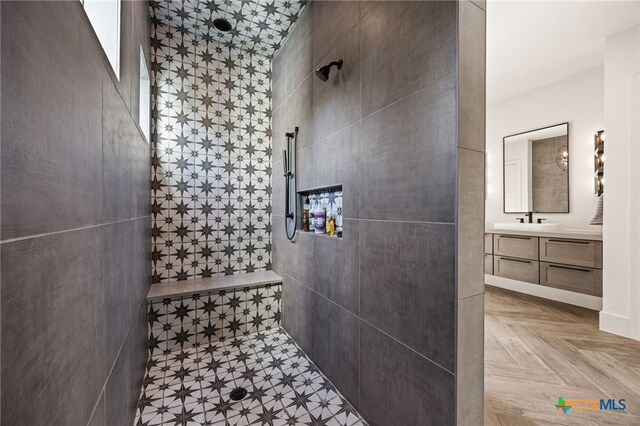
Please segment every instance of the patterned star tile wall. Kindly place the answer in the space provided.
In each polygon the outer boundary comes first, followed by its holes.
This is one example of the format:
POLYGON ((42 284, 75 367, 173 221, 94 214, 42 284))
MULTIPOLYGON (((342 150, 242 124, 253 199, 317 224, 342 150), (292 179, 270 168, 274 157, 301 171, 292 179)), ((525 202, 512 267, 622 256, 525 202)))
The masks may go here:
POLYGON ((225 45, 243 49, 249 53, 271 57, 279 48, 300 14, 303 7, 307 4, 308 0, 165 0, 155 1, 150 2, 153 22, 197 36, 209 41, 218 41, 225 45), (226 33, 218 31, 213 25, 215 18, 224 18, 232 24, 232 30, 226 33))
POLYGON ((160 25, 153 25, 152 89, 154 98, 152 128, 152 243, 153 281, 182 280, 265 270, 270 269, 271 198, 271 137, 270 62, 268 58, 160 25))
POLYGON ((241 1, 166 0, 151 2, 152 28, 152 90, 153 98, 152 137, 152 265, 154 282, 173 281, 267 270, 271 268, 271 86, 270 56, 275 52, 297 18, 306 1, 241 1), (227 18, 235 29, 226 35, 211 28, 213 19, 220 16, 227 18))
POLYGON ((230 339, 280 326, 281 314, 282 284, 275 284, 255 287, 198 294, 149 302, 148 309, 149 356, 155 355, 207 344, 221 340, 230 339))

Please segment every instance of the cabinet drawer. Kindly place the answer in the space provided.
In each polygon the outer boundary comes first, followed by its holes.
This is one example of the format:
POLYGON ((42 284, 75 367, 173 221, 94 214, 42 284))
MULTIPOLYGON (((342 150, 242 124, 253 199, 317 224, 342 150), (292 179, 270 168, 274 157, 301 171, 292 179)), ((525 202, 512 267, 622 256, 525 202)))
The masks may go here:
POLYGON ((490 254, 485 254, 484 260, 485 266, 485 274, 492 275, 493 275, 493 256, 490 254))
POLYGON ((498 256, 494 256, 494 275, 507 278, 536 284, 539 283, 539 262, 531 260, 510 258, 498 256))
POLYGON ((602 268, 602 242, 598 241, 578 240, 574 240, 555 238, 540 238, 540 260, 552 263, 559 263, 569 265, 574 265, 600 269, 602 268))
POLYGON ((493 254, 497 255, 527 259, 538 260, 538 237, 519 235, 512 235, 494 234, 493 243, 493 254))
POLYGON ((602 270, 598 269, 585 268, 540 262, 540 284, 556 288, 597 296, 602 296, 602 270))
POLYGON ((485 236, 484 245, 484 253, 489 254, 493 254, 493 234, 487 234, 486 232, 485 236))

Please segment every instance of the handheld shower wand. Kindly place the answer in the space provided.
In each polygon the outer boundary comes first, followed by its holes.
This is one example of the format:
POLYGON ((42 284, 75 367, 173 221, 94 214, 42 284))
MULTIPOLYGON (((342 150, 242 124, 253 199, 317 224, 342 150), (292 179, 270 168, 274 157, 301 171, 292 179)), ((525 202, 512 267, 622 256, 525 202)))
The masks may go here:
MULTIPOLYGON (((294 132, 288 132, 284 134, 287 140, 287 148, 283 152, 283 163, 285 182, 285 231, 288 239, 293 241, 296 231, 297 203, 294 202, 294 206, 293 211, 290 211, 291 193, 291 179, 295 178, 295 153, 298 131, 298 127, 295 127, 294 132), (292 221, 293 227, 293 232, 289 236, 289 221, 292 221)), ((295 180, 294 182, 294 197, 295 195, 295 180)))

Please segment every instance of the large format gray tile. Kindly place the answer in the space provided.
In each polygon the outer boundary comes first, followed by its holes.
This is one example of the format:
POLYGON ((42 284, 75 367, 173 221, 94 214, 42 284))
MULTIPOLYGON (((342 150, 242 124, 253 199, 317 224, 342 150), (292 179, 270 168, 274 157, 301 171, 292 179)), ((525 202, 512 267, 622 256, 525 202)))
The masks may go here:
POLYGON ((363 120, 361 126, 361 170, 360 217, 370 219, 405 220, 435 222, 453 222, 455 218, 456 144, 456 80, 454 74, 428 87, 363 120))
POLYGON ((359 21, 360 1, 322 1, 312 2, 310 6, 312 8, 307 13, 313 13, 313 59, 314 67, 318 67, 325 58, 328 53, 332 50, 359 21))
POLYGON ((144 137, 139 133, 137 127, 132 124, 133 134, 130 140, 130 146, 131 152, 130 156, 132 177, 131 196, 132 194, 132 217, 141 217, 150 215, 151 198, 150 177, 151 161, 150 162, 151 154, 150 145, 144 141, 144 137))
POLYGON ((310 284, 311 288, 356 315, 359 313, 359 255, 360 221, 345 219, 343 225, 343 235, 342 239, 322 237, 314 238, 315 244, 313 255, 317 260, 314 264, 314 271, 313 278, 310 284))
POLYGON ((281 216, 285 216, 285 184, 283 162, 281 161, 273 164, 274 173, 272 175, 272 195, 271 199, 273 215, 281 216))
POLYGON ((2 150, 1 166, 2 218, 1 230, 3 240, 68 229, 98 223, 101 217, 102 197, 101 189, 102 171, 101 124, 102 102, 102 70, 92 40, 81 27, 74 2, 2 2, 2 77, 3 83, 1 96, 2 126, 1 130, 2 150))
POLYGON ((132 172, 135 145, 138 141, 132 138, 132 131, 134 127, 131 122, 131 118, 110 76, 105 71, 103 81, 103 142, 102 147, 103 155, 103 221, 110 222, 127 219, 133 217, 132 193, 137 194, 136 188, 132 188, 133 179, 132 172))
POLYGON ((359 350, 359 321, 357 317, 318 294, 312 292, 312 307, 311 324, 312 344, 311 357, 321 370, 350 402, 357 406, 358 388, 359 350))
POLYGON ((356 123, 315 143, 313 147, 313 187, 324 187, 341 183, 343 192, 343 218, 358 218, 360 214, 360 174, 361 156, 360 123, 356 123))
POLYGON ((125 221, 107 225, 102 227, 103 255, 103 280, 105 309, 104 314, 104 333, 105 337, 104 344, 106 371, 110 371, 114 363, 132 322, 132 314, 133 290, 132 286, 134 255, 134 221, 125 221))
POLYGON ((458 47, 458 110, 459 146, 484 152, 485 148, 485 64, 486 60, 485 25, 485 11, 469 1, 461 1, 459 5, 458 30, 459 34, 458 47))
POLYGON ((299 281, 309 286, 314 278, 314 271, 316 259, 314 255, 315 251, 315 239, 322 237, 303 232, 298 232, 293 243, 285 238, 284 242, 288 245, 287 252, 288 256, 284 266, 284 272, 299 281))
POLYGON ((312 316, 313 304, 312 291, 299 282, 287 275, 283 275, 282 326, 294 339, 299 346, 307 353, 312 353, 312 329, 314 325, 312 323, 312 316))
POLYGON ((371 426, 400 425, 404 426, 421 425, 453 425, 455 421, 455 377, 415 352, 365 323, 360 322, 360 375, 358 409, 371 426))
POLYGON ((16 425, 87 424, 106 378, 103 351, 104 332, 103 328, 104 302, 102 283, 102 232, 98 227, 1 244, 2 282, 0 305, 2 331, 1 354, 2 364, 1 379, 2 423, 16 425))
POLYGON ((142 386, 142 382, 145 374, 148 357, 148 334, 147 303, 143 300, 139 305, 134 315, 132 326, 132 342, 131 381, 131 385, 134 396, 134 402, 137 402, 136 398, 142 386))
POLYGON ((458 300, 474 295, 484 293, 484 244, 485 210, 484 195, 485 185, 484 180, 485 170, 484 153, 460 148, 458 154, 457 223, 457 276, 458 300))
POLYGON ((288 74, 287 69, 286 48, 282 48, 278 54, 271 60, 272 92, 272 104, 274 110, 278 109, 283 101, 286 99, 287 93, 287 86, 288 74))
POLYGON ((282 170, 282 166, 278 169, 275 168, 275 164, 283 160, 282 152, 286 147, 285 133, 290 130, 287 130, 288 122, 288 103, 286 100, 274 110, 272 118, 272 162, 274 170, 282 170))
POLYGON ((105 410, 104 391, 100 396, 100 397, 92 415, 88 423, 88 426, 107 426, 106 421, 105 414, 105 410))
MULTIPOLYGON (((291 92, 288 101, 288 110, 289 112, 286 131, 293 132, 295 127, 299 127, 296 149, 301 149, 312 144, 314 140, 314 101, 313 92, 315 76, 309 75, 296 89, 295 91, 291 92)), ((278 135, 273 136, 278 137, 278 135)))
POLYGON ((328 81, 324 82, 314 76, 313 81, 314 88, 313 93, 314 140, 319 140, 360 120, 360 55, 359 36, 360 26, 356 25, 328 55, 325 60, 326 63, 340 59, 344 61, 341 71, 334 66, 331 70, 328 81))
POLYGON ((366 116, 388 105, 455 71, 456 47, 456 2, 450 1, 372 1, 362 3, 361 37, 362 73, 362 115, 366 116))
POLYGON ((305 10, 302 15, 296 23, 285 47, 287 51, 286 57, 287 65, 287 83, 286 88, 288 94, 291 94, 300 83, 312 72, 314 64, 313 61, 313 16, 310 10, 305 10))
POLYGON ((288 241, 285 235, 284 220, 284 216, 280 216, 273 214, 271 220, 272 232, 271 236, 272 246, 272 270, 281 276, 285 273, 285 268, 288 267, 288 241))
POLYGON ((361 318, 417 351, 450 371, 454 370, 455 346, 455 225, 380 221, 368 221, 366 230, 361 230, 360 253, 360 300, 361 318))
POLYGON ((486 10, 486 1, 484 0, 470 0, 471 2, 472 3, 473 3, 483 10, 486 10))
POLYGON ((136 399, 138 395, 138 391, 133 392, 132 371, 132 341, 128 334, 126 341, 123 343, 122 348, 105 385, 105 411, 106 423, 109 425, 117 425, 115 424, 130 425, 134 423, 136 399))
POLYGON ((151 261, 151 255, 150 251, 151 241, 151 221, 149 216, 134 220, 133 232, 131 237, 133 244, 133 256, 131 260, 132 266, 132 299, 130 302, 132 309, 134 315, 138 304, 145 298, 149 290, 151 283, 151 273, 150 269, 151 261))
POLYGON ((314 175, 315 169, 313 161, 314 151, 315 144, 304 148, 296 152, 296 165, 295 178, 298 191, 317 187, 314 180, 314 175))
POLYGON ((457 332, 456 399, 457 425, 473 425, 482 424, 483 420, 484 366, 484 293, 457 301, 457 332))

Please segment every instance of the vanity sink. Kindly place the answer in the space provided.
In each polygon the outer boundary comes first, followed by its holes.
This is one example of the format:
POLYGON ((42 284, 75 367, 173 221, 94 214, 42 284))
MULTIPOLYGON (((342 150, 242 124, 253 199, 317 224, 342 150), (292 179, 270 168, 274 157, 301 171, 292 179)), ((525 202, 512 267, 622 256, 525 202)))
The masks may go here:
POLYGON ((508 222, 504 223, 495 223, 493 228, 498 230, 523 231, 529 231, 533 232, 540 231, 551 231, 559 229, 559 224, 555 223, 527 223, 508 222))

